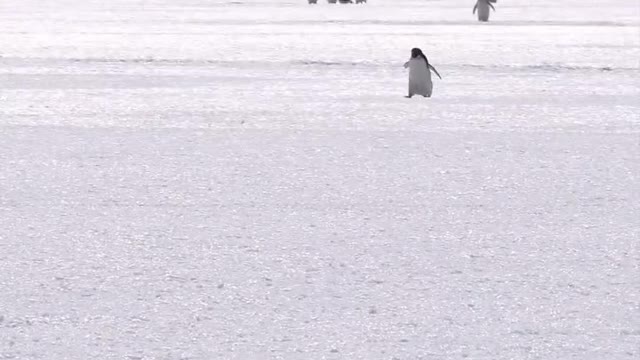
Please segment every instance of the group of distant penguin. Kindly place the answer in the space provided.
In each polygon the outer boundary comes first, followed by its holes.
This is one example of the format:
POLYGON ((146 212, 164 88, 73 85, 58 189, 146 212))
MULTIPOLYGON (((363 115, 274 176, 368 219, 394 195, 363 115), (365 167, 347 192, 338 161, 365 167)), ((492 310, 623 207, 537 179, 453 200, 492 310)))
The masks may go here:
MULTIPOLYGON (((353 3, 354 1, 352 0, 328 0, 328 3, 334 4, 340 2, 338 3, 344 4, 353 3)), ((355 0, 355 1, 356 4, 365 3, 368 1, 366 0, 355 0)), ((317 0, 308 0, 308 3, 311 4, 317 4, 317 0)))
MULTIPOLYGON (((473 13, 475 15, 477 11, 478 21, 485 22, 489 20, 490 13, 490 9, 495 11, 495 7, 491 4, 497 2, 497 0, 477 0, 473 8, 473 13)), ((333 4, 337 3, 346 4, 354 3, 354 0, 326 0, 330 3, 333 4)), ((365 3, 368 1, 366 0, 355 0, 355 4, 365 3)), ((317 4, 318 0, 308 0, 308 4, 317 4)))
MULTIPOLYGON (((431 72, 435 73, 440 79, 442 79, 437 70, 429 63, 428 59, 421 49, 414 47, 411 51, 411 57, 403 66, 409 70, 409 81, 407 98, 411 98, 416 95, 420 95, 427 98, 431 97, 433 92, 433 84, 431 76, 431 72)), ((491 9, 495 11, 495 7, 491 4, 497 2, 497 0, 476 0, 472 13, 478 15, 478 21, 484 22, 488 22, 491 9)), ((328 0, 328 2, 333 4, 338 2, 344 4, 353 3, 353 0, 328 0)), ((309 4, 317 4, 317 0, 308 0, 309 4)), ((354 0, 358 3, 366 3, 368 0, 354 0)))

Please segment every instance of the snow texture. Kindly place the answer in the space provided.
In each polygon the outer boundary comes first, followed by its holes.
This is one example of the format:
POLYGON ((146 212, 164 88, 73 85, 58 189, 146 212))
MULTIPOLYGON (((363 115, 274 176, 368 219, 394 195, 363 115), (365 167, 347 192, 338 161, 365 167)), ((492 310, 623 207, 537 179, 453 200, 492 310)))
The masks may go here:
POLYGON ((515 360, 623 360, 640 358, 640 75, 640 7, 635 0, 500 1, 489 23, 479 23, 472 13, 473 1, 370 0, 367 5, 345 5, 286 0, 3 0, 0 4, 0 359, 180 359, 515 360), (432 99, 406 99, 407 73, 403 66, 412 47, 421 47, 439 72, 432 99))

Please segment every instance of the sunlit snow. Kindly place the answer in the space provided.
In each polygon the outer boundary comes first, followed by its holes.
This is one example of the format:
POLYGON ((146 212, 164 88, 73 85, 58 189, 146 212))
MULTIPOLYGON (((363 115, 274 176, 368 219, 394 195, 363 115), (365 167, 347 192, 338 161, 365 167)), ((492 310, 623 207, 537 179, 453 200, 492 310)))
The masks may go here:
POLYGON ((498 0, 487 24, 472 15, 474 0, 371 0, 361 5, 308 5, 306 0, 1 0, 0 5, 0 359, 173 359, 520 360, 628 360, 640 358, 640 59, 640 6, 636 0, 498 0), (407 98, 407 71, 403 68, 412 47, 420 47, 444 79, 434 78, 433 98, 407 98))

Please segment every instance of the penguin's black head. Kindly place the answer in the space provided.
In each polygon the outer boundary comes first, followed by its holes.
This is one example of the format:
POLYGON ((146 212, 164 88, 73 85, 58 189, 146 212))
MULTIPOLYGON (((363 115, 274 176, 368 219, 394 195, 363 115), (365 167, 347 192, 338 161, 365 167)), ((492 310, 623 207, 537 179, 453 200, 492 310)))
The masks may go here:
POLYGON ((423 55, 423 53, 421 49, 417 48, 413 48, 411 51, 411 57, 414 58, 418 57, 422 55, 423 55))

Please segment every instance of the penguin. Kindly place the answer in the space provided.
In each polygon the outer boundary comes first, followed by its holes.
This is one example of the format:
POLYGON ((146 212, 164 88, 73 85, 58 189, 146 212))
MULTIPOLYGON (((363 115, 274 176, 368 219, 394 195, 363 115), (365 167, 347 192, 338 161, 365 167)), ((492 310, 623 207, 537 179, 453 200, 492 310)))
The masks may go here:
POLYGON ((431 97, 433 89, 433 83, 431 77, 431 70, 441 79, 442 79, 437 70, 431 65, 421 49, 417 48, 413 48, 411 51, 411 59, 403 65, 405 68, 409 68, 409 79, 408 94, 407 98, 411 98, 414 95, 421 95, 424 97, 431 97))
POLYGON ((477 0, 477 1, 473 9, 473 14, 475 14, 477 9, 478 13, 478 20, 482 22, 486 22, 489 20, 490 8, 494 10, 495 12, 495 10, 494 6, 490 3, 495 2, 495 0, 477 0))

